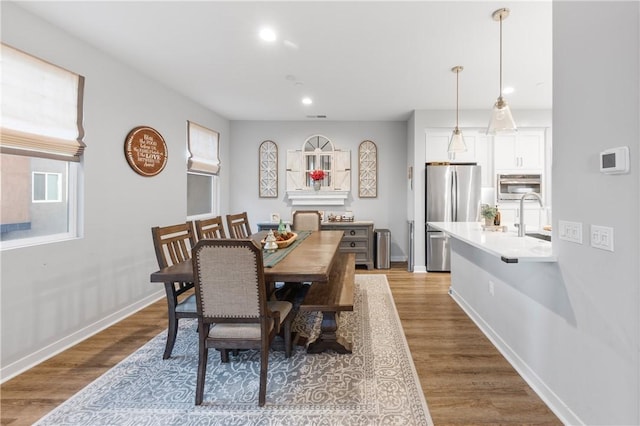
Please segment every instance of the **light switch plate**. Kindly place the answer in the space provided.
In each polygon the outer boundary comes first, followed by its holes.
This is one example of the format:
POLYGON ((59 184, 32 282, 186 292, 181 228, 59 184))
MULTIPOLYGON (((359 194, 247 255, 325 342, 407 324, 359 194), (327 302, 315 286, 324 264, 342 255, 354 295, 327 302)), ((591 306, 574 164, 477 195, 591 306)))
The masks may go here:
POLYGON ((614 232, 613 228, 609 227, 595 225, 591 225, 590 230, 590 243, 592 247, 604 250, 614 251, 613 244, 614 232))
POLYGON ((582 244, 582 223, 565 221, 559 220, 559 238, 562 240, 573 242, 578 244, 582 244))

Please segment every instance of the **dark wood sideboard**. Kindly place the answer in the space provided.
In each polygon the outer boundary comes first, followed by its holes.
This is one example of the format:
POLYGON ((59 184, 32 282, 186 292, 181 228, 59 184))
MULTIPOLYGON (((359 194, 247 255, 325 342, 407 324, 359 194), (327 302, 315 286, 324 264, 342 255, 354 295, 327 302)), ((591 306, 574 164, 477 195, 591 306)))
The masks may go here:
MULTIPOLYGON (((340 251, 344 253, 355 253, 355 265, 362 265, 370 269, 374 269, 374 223, 370 221, 338 222, 325 222, 321 224, 321 230, 339 230, 344 232, 340 247, 340 251)), ((277 231, 278 223, 262 222, 257 224, 259 231, 272 229, 277 231)))

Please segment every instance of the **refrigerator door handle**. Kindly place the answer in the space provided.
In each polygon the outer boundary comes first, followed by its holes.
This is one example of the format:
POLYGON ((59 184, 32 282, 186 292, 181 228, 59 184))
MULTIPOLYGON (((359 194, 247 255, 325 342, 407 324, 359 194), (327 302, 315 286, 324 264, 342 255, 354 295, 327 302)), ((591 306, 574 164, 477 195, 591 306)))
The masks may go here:
POLYGON ((453 170, 452 173, 452 207, 453 211, 452 220, 457 223, 458 219, 458 178, 457 171, 453 170))

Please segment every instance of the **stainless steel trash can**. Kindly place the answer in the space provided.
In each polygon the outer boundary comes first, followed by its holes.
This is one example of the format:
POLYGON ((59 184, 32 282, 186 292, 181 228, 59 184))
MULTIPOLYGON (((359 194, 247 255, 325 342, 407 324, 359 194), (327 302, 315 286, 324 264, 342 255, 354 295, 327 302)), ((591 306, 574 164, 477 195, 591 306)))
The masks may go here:
POLYGON ((378 269, 390 269, 390 230, 386 229, 374 229, 375 239, 375 267, 378 269))

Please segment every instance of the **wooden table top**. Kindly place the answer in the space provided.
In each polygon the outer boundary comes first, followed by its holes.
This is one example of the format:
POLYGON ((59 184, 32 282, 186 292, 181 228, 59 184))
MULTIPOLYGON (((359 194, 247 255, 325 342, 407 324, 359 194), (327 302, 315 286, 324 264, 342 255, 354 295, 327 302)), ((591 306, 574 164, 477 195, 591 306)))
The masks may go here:
MULTIPOLYGON (((271 268, 264 268, 265 280, 269 282, 281 281, 286 282, 327 282, 334 263, 344 231, 316 231, 311 234, 283 259, 271 268)), ((194 280, 191 260, 164 268, 151 274, 150 282, 193 282, 194 280)), ((267 232, 263 231, 251 236, 257 243, 264 238, 267 232)))

